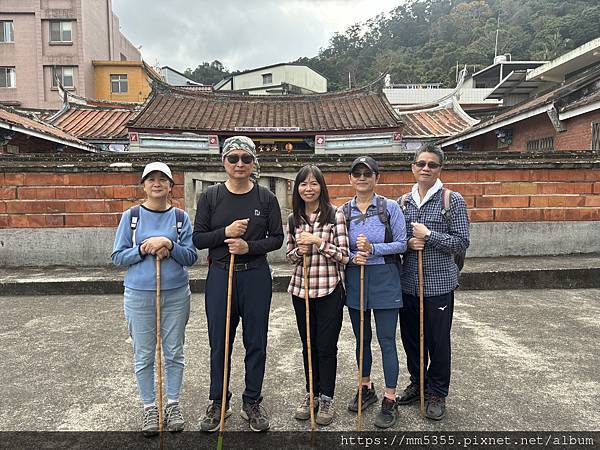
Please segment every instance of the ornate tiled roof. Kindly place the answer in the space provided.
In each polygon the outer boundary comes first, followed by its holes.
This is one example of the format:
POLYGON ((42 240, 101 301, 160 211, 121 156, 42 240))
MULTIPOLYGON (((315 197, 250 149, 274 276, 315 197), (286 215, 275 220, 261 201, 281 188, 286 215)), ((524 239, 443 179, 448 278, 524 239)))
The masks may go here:
POLYGON ((250 127, 283 128, 291 132, 325 132, 329 131, 354 132, 397 129, 401 126, 401 120, 382 92, 373 91, 370 86, 363 88, 334 93, 303 95, 265 96, 253 96, 222 92, 192 92, 157 85, 155 90, 146 102, 141 110, 128 125, 132 128, 187 131, 234 132, 239 128, 250 127))
POLYGON ((10 128, 22 133, 27 134, 56 142, 87 151, 96 152, 97 148, 79 139, 71 134, 32 116, 18 112, 11 108, 0 106, 0 124, 5 124, 10 126, 10 128))
POLYGON ((408 138, 445 138, 462 132, 470 128, 477 120, 471 118, 461 110, 457 110, 452 107, 439 107, 431 109, 419 111, 413 111, 400 114, 401 119, 405 126, 403 130, 403 137, 408 138))
POLYGON ((127 123, 137 109, 131 107, 127 108, 118 106, 114 107, 99 107, 71 104, 68 109, 52 119, 53 124, 67 132, 85 140, 118 140, 127 138, 127 123))

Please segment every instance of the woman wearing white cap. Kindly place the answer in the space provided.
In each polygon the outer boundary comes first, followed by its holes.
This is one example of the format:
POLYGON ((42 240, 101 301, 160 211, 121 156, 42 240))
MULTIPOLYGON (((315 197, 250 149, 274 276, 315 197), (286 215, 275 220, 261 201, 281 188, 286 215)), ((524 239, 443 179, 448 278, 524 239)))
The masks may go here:
POLYGON ((169 199, 174 183, 171 171, 166 164, 159 162, 147 164, 140 179, 147 197, 144 202, 125 211, 118 227, 111 259, 115 265, 128 267, 124 281, 124 309, 129 331, 133 341, 134 367, 140 398, 144 405, 142 430, 146 436, 158 433, 159 427, 158 410, 156 405, 155 376, 154 370, 156 347, 156 277, 155 258, 161 260, 161 336, 165 363, 167 403, 164 416, 166 429, 170 431, 181 431, 184 427, 184 421, 179 402, 184 366, 183 349, 186 325, 189 317, 191 296, 187 268, 196 262, 197 254, 192 242, 192 229, 190 219, 185 212, 172 206, 169 199))

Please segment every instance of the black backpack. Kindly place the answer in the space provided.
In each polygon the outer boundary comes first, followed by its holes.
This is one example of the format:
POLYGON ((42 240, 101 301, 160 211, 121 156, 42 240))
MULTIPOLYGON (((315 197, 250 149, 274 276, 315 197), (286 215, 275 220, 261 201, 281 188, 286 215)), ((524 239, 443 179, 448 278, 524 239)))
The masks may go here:
MULTIPOLYGON (((385 225, 385 235, 384 242, 393 242, 393 234, 390 223, 390 215, 387 209, 387 199, 378 195, 376 197, 376 207, 374 211, 372 209, 368 209, 366 213, 362 213, 351 217, 351 200, 347 201, 342 207, 346 221, 348 229, 351 221, 357 223, 365 220, 369 217, 376 215, 378 216, 381 223, 385 225)), ((385 264, 397 263, 401 263, 400 254, 395 254, 393 255, 384 255, 385 264)))
MULTIPOLYGON (((130 227, 132 231, 132 237, 133 245, 136 246, 136 231, 139 220, 140 212, 140 205, 136 205, 131 208, 130 227)), ((184 218, 184 212, 181 208, 175 208, 177 235, 177 243, 179 243, 181 231, 183 226, 184 218)))
MULTIPOLYGON (((451 195, 453 191, 446 188, 442 188, 442 215, 448 227, 450 227, 452 222, 451 203, 451 195)), ((460 271, 463 268, 466 254, 466 252, 461 252, 454 255, 454 261, 460 271)), ((406 204, 409 197, 412 193, 407 193, 402 195, 398 202, 404 212, 406 209, 406 204)))

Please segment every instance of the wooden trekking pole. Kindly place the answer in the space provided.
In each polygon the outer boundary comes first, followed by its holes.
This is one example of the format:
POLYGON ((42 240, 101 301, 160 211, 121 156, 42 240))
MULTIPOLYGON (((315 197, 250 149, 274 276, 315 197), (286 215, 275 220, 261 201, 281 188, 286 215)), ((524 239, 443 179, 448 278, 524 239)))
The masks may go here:
POLYGON ((424 362, 424 355, 425 351, 424 346, 424 284, 423 261, 423 250, 418 250, 418 266, 419 288, 419 351, 420 355, 419 378, 420 406, 420 413, 421 417, 425 417, 425 391, 424 387, 425 383, 424 362))
POLYGON ((316 427, 314 412, 314 393, 313 378, 312 361, 311 338, 310 316, 309 303, 308 274, 308 255, 303 255, 303 263, 304 285, 305 295, 306 325, 307 358, 308 362, 309 394, 309 402, 311 426, 311 431, 314 431, 316 427))
POLYGON ((365 265, 360 265, 360 296, 359 300, 360 314, 359 352, 358 383, 358 401, 357 408, 358 406, 357 423, 357 431, 362 431, 362 376, 363 370, 364 348, 364 283, 365 265))
POLYGON ((224 429, 225 417, 225 412, 227 408, 227 395, 229 363, 228 363, 230 348, 229 342, 230 330, 231 303, 232 299, 232 284, 235 260, 235 255, 230 253, 229 271, 228 275, 227 298, 225 332, 224 370, 223 371, 223 383, 220 414, 220 424, 218 442, 218 448, 222 448, 222 441, 224 429))
POLYGON ((156 366, 158 389, 157 388, 159 424, 159 432, 163 433, 163 391, 162 368, 162 353, 161 330, 161 263, 160 258, 156 255, 156 366))

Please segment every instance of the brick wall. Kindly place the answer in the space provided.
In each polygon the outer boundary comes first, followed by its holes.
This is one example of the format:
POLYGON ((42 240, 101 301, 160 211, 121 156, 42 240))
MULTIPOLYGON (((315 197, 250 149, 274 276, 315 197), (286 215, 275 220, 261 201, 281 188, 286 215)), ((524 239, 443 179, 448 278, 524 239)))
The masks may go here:
POLYGON ((541 114, 506 127, 513 130, 513 138, 511 146, 501 149, 497 149, 497 140, 495 130, 465 141, 471 151, 493 150, 522 151, 527 150, 527 142, 530 140, 554 136, 554 149, 562 151, 591 149, 592 130, 591 123, 600 120, 600 111, 595 111, 563 121, 566 126, 566 131, 557 133, 552 124, 547 114, 541 114))
MULTIPOLYGON (((490 170, 457 171, 449 170, 443 172, 441 178, 445 186, 462 194, 469 209, 469 215, 472 222, 511 222, 600 220, 600 170, 550 169, 530 170, 526 169, 490 170)), ((414 180, 411 172, 382 173, 376 192, 395 199, 411 190, 414 180)), ((325 174, 332 202, 339 206, 353 195, 353 190, 349 185, 347 174, 338 172, 325 174)))
POLYGON ((592 133, 592 122, 596 121, 600 121, 600 111, 596 111, 590 113, 578 116, 566 121, 568 130, 568 132, 558 134, 556 138, 556 148, 561 150, 578 148, 585 149, 591 149, 592 133))
MULTIPOLYGON (((45 227, 50 228, 73 227, 117 227, 122 212, 131 206, 141 202, 145 195, 139 183, 139 173, 71 173, 27 172, 25 173, 0 173, 0 228, 36 228, 45 227)), ((176 185, 173 191, 173 203, 178 206, 183 206, 183 173, 174 173, 176 185)))
MULTIPOLYGON (((509 153, 451 154, 441 177, 446 186, 461 193, 465 197, 472 222, 600 221, 600 166, 597 153, 586 151, 551 152, 535 154, 509 153)), ((0 228, 115 227, 122 212, 143 199, 144 194, 138 182, 143 166, 156 157, 144 155, 4 155, 0 160, 0 228), (125 158, 132 167, 125 169, 114 168, 113 163, 123 164, 125 158)), ((310 156, 287 157, 285 166, 274 157, 261 159, 262 172, 292 176, 306 162, 318 164, 325 174, 332 200, 338 206, 353 195, 346 170, 354 156, 349 155, 344 157, 310 156)), ((414 181, 409 165, 410 155, 378 155, 382 173, 377 192, 394 199, 409 191, 414 181)), ((201 159, 176 156, 162 156, 162 160, 169 164, 174 174, 176 185, 173 192, 175 206, 191 208, 184 201, 184 181, 186 173, 223 173, 219 157, 201 159)), ((190 178, 187 189, 194 189, 190 178)))

